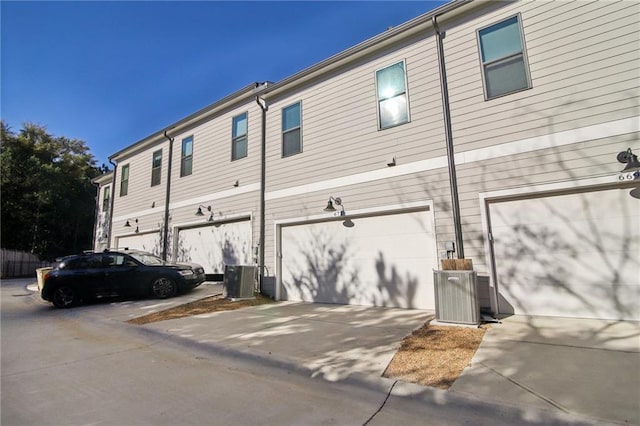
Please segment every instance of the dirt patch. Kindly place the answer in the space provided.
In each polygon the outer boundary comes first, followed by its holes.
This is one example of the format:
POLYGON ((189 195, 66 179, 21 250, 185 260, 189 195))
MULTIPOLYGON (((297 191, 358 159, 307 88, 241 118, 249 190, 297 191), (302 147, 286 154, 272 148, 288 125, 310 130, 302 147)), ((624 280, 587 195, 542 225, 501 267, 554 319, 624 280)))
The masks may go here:
POLYGON ((254 299, 247 299, 232 301, 221 296, 223 295, 217 295, 209 297, 161 311, 149 314, 129 320, 128 323, 140 325, 161 321, 180 318, 213 312, 234 310, 245 307, 254 306, 275 302, 271 299, 257 293, 254 299))
MULTIPOLYGON (((486 328, 472 328, 430 325, 427 323, 402 340, 401 345, 382 376, 447 390, 459 376, 464 368, 469 365, 483 338, 486 328)), ((255 299, 231 301, 219 295, 209 297, 172 308, 135 318, 126 322, 140 325, 161 321, 220 311, 226 311, 275 302, 270 298, 257 294, 255 299)))
POLYGON ((426 324, 402 340, 400 349, 396 353, 382 376, 397 379, 409 382, 444 389, 448 389, 470 363, 480 344, 485 333, 485 328, 472 328, 448 326, 438 326, 426 324))

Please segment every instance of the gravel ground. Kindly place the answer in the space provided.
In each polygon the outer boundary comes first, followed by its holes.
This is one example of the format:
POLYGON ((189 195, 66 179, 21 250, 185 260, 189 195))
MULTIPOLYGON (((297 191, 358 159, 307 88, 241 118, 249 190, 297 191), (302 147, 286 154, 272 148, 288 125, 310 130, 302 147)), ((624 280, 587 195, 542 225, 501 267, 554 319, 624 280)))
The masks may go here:
MULTIPOLYGON (((443 389, 448 389, 470 362, 482 340, 485 332, 485 328, 472 328, 448 326, 435 326, 427 323, 402 340, 401 346, 382 375, 386 377, 443 389)), ((225 299, 220 295, 213 296, 192 302, 159 312, 153 313, 129 320, 129 323, 141 325, 154 322, 219 311, 231 310, 268 303, 274 303, 272 299, 257 294, 255 299, 232 301, 225 299)))

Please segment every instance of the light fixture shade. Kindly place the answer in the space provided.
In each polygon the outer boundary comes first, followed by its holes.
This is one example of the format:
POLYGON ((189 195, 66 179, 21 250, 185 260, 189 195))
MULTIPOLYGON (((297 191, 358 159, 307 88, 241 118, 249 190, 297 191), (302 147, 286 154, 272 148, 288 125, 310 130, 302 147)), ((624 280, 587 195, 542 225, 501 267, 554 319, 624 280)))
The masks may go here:
POLYGON ((212 211, 212 207, 210 205, 205 207, 204 205, 200 205, 197 210, 195 214, 195 216, 204 216, 204 214, 202 208, 206 208, 206 210, 210 212, 212 211))
POLYGON ((630 192, 630 194, 633 198, 640 199, 640 187, 639 187, 632 189, 630 192))
POLYGON ((345 227, 350 228, 355 226, 354 222, 350 219, 347 219, 341 224, 345 227))
POLYGON ((640 161, 638 161, 638 159, 636 155, 632 155, 632 157, 625 167, 621 172, 629 172, 636 171, 640 170, 640 161))
POLYGON ((638 159, 637 155, 633 154, 631 148, 628 148, 627 151, 620 152, 617 156, 617 160, 621 163, 626 163, 626 165, 621 172, 629 172, 633 171, 640 170, 640 163, 638 159))
POLYGON ((328 212, 332 212, 336 211, 335 206, 334 208, 333 203, 331 199, 328 202, 327 206, 324 209, 324 211, 328 212))
POLYGON ((131 227, 131 225, 129 221, 130 220, 127 220, 124 226, 125 227, 131 227))

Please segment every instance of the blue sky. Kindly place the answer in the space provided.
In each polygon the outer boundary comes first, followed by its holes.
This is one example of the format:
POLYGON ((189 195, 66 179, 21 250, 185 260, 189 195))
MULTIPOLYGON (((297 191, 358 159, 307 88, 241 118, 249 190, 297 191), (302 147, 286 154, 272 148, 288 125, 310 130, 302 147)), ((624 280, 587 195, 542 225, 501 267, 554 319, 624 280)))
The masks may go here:
POLYGON ((441 1, 227 1, 204 1, 194 2, 162 1, 122 2, 76 1, 16 2, 2 1, 0 5, 1 21, 1 91, 0 116, 17 132, 25 121, 44 125, 51 134, 84 140, 99 164, 108 162, 108 156, 122 149, 255 81, 279 81, 303 69, 445 3, 441 1))

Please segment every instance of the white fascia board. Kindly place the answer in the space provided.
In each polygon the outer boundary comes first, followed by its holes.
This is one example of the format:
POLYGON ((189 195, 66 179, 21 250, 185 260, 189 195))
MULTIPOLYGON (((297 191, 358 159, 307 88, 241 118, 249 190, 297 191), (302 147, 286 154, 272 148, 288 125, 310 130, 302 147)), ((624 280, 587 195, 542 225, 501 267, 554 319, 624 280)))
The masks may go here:
POLYGON ((373 216, 381 214, 398 213, 418 210, 433 211, 433 203, 430 199, 426 201, 421 201, 381 206, 370 208, 366 208, 354 210, 348 210, 344 216, 337 216, 332 212, 326 212, 323 214, 310 215, 293 218, 274 220, 274 226, 283 226, 332 220, 344 220, 349 218, 354 219, 360 217, 364 217, 373 216))
POLYGON ((382 179, 386 179, 409 174, 446 167, 448 165, 446 156, 442 156, 426 160, 385 168, 327 180, 312 183, 274 191, 268 192, 264 195, 266 200, 271 200, 313 192, 370 182, 382 179))
MULTIPOLYGON (((238 187, 214 193, 206 194, 198 197, 180 201, 170 204, 170 210, 189 206, 198 206, 202 204, 212 203, 214 201, 234 196, 251 192, 255 192, 260 190, 260 183, 251 183, 253 184, 242 185, 238 187)), ((139 218, 148 215, 156 213, 159 211, 164 211, 165 205, 163 204, 155 207, 114 217, 112 221, 123 221, 129 219, 133 216, 139 218)))
POLYGON ((582 142, 636 132, 640 131, 640 117, 631 117, 625 119, 588 126, 550 134, 515 141, 459 153, 455 155, 455 161, 457 165, 504 157, 533 151, 569 145, 582 142))
MULTIPOLYGON (((640 131, 640 116, 623 119, 569 130, 520 140, 462 152, 455 154, 455 162, 457 166, 467 164, 544 149, 569 145, 592 140, 628 134, 640 131)), ((268 192, 264 195, 267 201, 306 194, 312 192, 330 190, 346 186, 353 185, 410 174, 448 167, 448 161, 446 155, 434 158, 377 170, 350 175, 268 192)))

